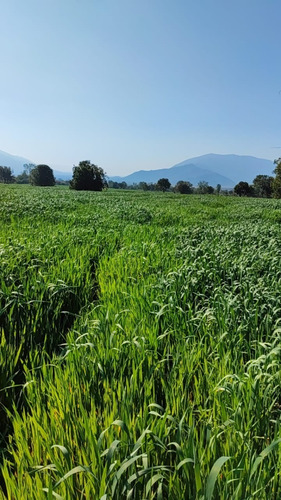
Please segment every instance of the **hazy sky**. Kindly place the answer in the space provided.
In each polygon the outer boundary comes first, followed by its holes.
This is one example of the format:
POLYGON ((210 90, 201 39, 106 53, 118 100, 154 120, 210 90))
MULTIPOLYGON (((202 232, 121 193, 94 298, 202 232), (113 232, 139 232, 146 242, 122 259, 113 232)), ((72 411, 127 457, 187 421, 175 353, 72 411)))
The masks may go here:
POLYGON ((123 175, 139 169, 165 168, 191 157, 212 152, 246 154, 271 159, 281 156, 281 105, 280 23, 281 19, 281 0, 0 0, 0 149, 12 154, 26 157, 36 163, 47 163, 53 168, 68 171, 81 160, 87 159, 101 166, 110 175, 123 175))

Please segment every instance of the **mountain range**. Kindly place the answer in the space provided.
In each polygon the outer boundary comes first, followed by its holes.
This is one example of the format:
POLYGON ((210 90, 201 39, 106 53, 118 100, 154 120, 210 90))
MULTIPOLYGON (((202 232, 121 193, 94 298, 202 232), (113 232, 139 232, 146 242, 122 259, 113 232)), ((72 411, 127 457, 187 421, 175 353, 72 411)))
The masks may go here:
MULTIPOLYGON (((5 152, 0 150, 0 165, 10 167, 14 175, 16 176, 22 173, 24 164, 33 164, 34 162, 26 158, 9 154, 5 152)), ((54 175, 56 179, 64 180, 68 180, 72 178, 72 173, 53 170, 54 175)))
MULTIPOLYGON (((244 181, 251 183, 258 174, 272 175, 274 164, 270 160, 258 158, 250 156, 232 155, 207 154, 186 160, 169 168, 150 170, 140 170, 123 177, 117 176, 109 176, 110 180, 118 182, 124 181, 129 185, 140 182, 155 183, 161 178, 168 178, 173 186, 180 180, 189 181, 195 186, 201 181, 205 181, 215 187, 218 183, 224 188, 231 188, 240 181, 244 181)), ((12 155, 0 150, 0 165, 10 167, 15 175, 22 173, 24 164, 33 163, 31 160, 21 157, 12 155)), ((57 179, 68 180, 72 178, 72 173, 54 170, 54 175, 57 179)))
POLYGON ((251 183, 256 176, 260 174, 267 175, 272 175, 274 164, 270 160, 258 158, 250 156, 209 154, 189 159, 188 159, 169 168, 148 171, 142 170, 133 173, 124 177, 110 177, 110 180, 118 182, 124 181, 129 185, 141 182, 154 183, 163 177, 168 178, 173 186, 180 180, 189 181, 195 186, 201 181, 205 181, 215 187, 218 183, 224 188, 231 188, 240 181, 244 181, 251 183))

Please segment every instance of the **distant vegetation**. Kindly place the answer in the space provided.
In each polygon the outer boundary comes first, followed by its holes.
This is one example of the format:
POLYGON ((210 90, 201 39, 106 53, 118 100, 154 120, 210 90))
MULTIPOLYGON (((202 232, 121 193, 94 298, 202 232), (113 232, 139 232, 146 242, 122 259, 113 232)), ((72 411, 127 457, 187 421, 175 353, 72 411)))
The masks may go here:
MULTIPOLYGON (((275 161, 276 166, 274 170, 275 177, 264 175, 257 175, 252 184, 242 181, 235 185, 234 189, 222 189, 221 185, 219 184, 215 187, 209 185, 207 181, 200 181, 196 188, 189 181, 178 181, 174 187, 170 186, 165 188, 164 191, 168 190, 184 194, 216 194, 246 196, 246 197, 277 198, 281 198, 281 158, 275 161)), ((164 180, 169 182, 169 179, 159 179, 158 183, 152 184, 142 182, 130 186, 123 181, 119 183, 115 181, 108 181, 108 187, 115 189, 131 189, 147 191, 156 191, 160 189, 159 184, 164 180)))
POLYGON ((0 431, 1 463, 0 498, 11 500, 80 499, 215 500, 280 499, 281 341, 280 321, 281 237, 281 200, 201 195, 187 196, 164 192, 106 190, 99 192, 0 184, 0 431))
POLYGON ((274 170, 275 176, 275 177, 272 182, 272 184, 273 196, 276 198, 281 198, 281 157, 274 162, 276 166, 274 170))
MULTIPOLYGON (((247 184, 249 182, 241 181, 232 189, 222 189, 221 185, 219 184, 215 187, 209 185, 207 181, 200 181, 196 188, 189 181, 178 181, 174 187, 166 185, 164 191, 174 191, 175 193, 186 194, 211 194, 234 195, 245 197, 273 198, 281 198, 281 173, 280 160, 276 160, 276 167, 274 171, 276 175, 275 178, 267 175, 257 175, 251 184, 247 184)), ((141 182, 138 184, 128 185, 123 181, 119 183, 115 181, 109 181, 108 184, 109 188, 118 189, 128 189, 148 191, 155 191, 162 190, 159 186, 159 181, 162 186, 163 179, 159 179, 157 183, 153 184, 149 184, 145 182, 141 182)), ((169 182, 169 179, 164 179, 164 180, 169 182)))
POLYGON ((0 166, 0 182, 2 183, 9 184, 15 182, 15 179, 12 173, 12 171, 10 167, 2 166, 0 166))
POLYGON ((72 181, 67 181, 55 180, 52 169, 46 165, 41 165, 25 164, 22 173, 14 178, 12 170, 8 167, 0 167, 0 183, 11 183, 26 184, 30 183, 34 185, 50 186, 55 184, 68 185, 73 189, 78 190, 100 191, 108 187, 112 189, 127 189, 149 191, 171 191, 182 194, 210 194, 235 195, 244 197, 277 198, 281 198, 281 157, 274 162, 276 166, 273 172, 276 177, 260 174, 256 176, 252 184, 242 180, 235 185, 233 189, 223 189, 219 183, 216 187, 210 185, 205 181, 200 181, 197 186, 193 186, 191 182, 180 180, 173 187, 168 178, 161 178, 155 183, 140 182, 137 184, 128 185, 125 181, 118 182, 106 179, 106 175, 102 168, 88 161, 81 161, 78 166, 74 166, 72 181))

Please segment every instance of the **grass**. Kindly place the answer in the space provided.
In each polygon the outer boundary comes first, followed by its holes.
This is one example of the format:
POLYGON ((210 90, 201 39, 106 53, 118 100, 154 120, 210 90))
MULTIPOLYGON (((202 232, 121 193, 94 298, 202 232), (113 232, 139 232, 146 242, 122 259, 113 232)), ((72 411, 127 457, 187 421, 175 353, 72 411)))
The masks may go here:
POLYGON ((9 499, 90 498, 106 500, 123 498, 140 499, 279 499, 281 495, 280 474, 281 348, 281 301, 281 204, 278 200, 242 199, 213 196, 184 196, 171 194, 111 191, 100 193, 77 193, 66 189, 0 186, 0 213, 1 291, 0 410, 2 458, 2 496, 9 499))

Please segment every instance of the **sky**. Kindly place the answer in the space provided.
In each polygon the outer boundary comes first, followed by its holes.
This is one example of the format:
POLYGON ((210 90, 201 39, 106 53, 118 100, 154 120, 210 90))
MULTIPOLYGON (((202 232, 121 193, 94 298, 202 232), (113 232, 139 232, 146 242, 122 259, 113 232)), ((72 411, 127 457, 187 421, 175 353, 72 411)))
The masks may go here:
POLYGON ((186 159, 210 153, 251 155, 272 160, 281 156, 281 87, 280 34, 281 0, 23 0, 0 0, 0 149, 11 154, 25 157, 35 163, 44 163, 57 170, 68 171, 81 160, 88 160, 102 167, 108 175, 126 175, 137 170, 167 168, 186 159))

